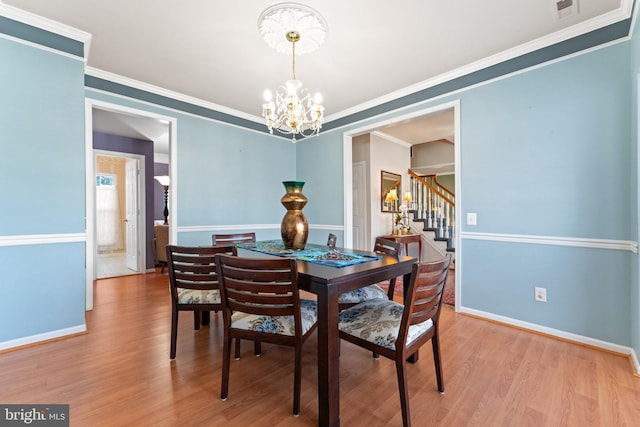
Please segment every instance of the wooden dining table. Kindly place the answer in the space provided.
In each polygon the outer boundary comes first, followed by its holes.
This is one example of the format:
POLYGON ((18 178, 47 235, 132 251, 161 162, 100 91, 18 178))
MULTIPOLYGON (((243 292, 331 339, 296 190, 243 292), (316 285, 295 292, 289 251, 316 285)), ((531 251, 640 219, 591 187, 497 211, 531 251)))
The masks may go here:
MULTIPOLYGON (((404 256, 397 258, 393 256, 384 255, 379 259, 340 268, 298 260, 298 284, 300 289, 313 293, 317 296, 318 316, 317 334, 318 338, 318 426, 340 427, 340 408, 339 363, 340 348, 338 328, 338 298, 342 293, 404 275, 403 284, 409 283, 412 266, 417 260, 413 257, 404 256)), ((256 253, 246 249, 239 249, 238 256, 256 256, 256 253)), ((371 252, 337 248, 337 251, 375 255, 371 252)))

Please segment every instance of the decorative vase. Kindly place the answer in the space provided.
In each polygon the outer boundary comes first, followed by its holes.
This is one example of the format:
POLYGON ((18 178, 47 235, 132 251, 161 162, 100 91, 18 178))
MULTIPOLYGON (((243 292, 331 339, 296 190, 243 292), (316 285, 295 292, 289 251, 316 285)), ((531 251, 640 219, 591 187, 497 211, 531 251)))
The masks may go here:
POLYGON ((306 218, 302 211, 308 200, 302 193, 302 189, 305 183, 301 181, 283 181, 287 193, 281 198, 281 202, 287 210, 281 224, 281 234, 285 249, 304 249, 308 235, 308 223, 306 218))

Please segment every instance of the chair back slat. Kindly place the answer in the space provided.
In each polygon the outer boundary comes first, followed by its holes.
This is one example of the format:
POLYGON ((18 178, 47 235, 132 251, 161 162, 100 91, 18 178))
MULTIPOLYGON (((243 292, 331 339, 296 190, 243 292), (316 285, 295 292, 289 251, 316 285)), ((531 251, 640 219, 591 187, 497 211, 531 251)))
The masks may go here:
POLYGON ((230 301, 241 304, 284 305, 293 306, 293 299, 291 293, 278 293, 274 294, 272 290, 271 292, 254 293, 243 291, 239 291, 230 286, 227 286, 226 291, 230 301))
POLYGON ((232 246, 204 247, 196 247, 172 245, 167 245, 166 248, 169 277, 172 297, 177 299, 177 288, 201 290, 211 290, 219 288, 215 259, 215 254, 228 254, 232 252, 232 246))
POLYGON ((221 245, 243 243, 252 242, 256 242, 256 237, 255 232, 248 232, 244 233, 222 234, 212 234, 212 245, 221 245))
POLYGON ((405 306, 403 313, 403 318, 398 336, 399 341, 405 342, 409 326, 421 323, 431 319, 434 325, 437 323, 441 307, 442 297, 447 279, 451 256, 448 255, 440 261, 415 263, 412 269, 411 279, 407 290, 409 298, 405 306))
POLYGON ((225 323, 233 311, 257 315, 276 316, 293 315, 295 323, 297 328, 301 327, 300 319, 299 296, 297 281, 297 265, 295 260, 283 258, 245 258, 222 255, 218 255, 216 259, 221 286, 220 285, 225 323))
POLYGON ((375 241, 373 252, 380 254, 385 254, 395 256, 397 257, 400 252, 401 244, 397 242, 390 240, 385 239, 378 237, 375 241))

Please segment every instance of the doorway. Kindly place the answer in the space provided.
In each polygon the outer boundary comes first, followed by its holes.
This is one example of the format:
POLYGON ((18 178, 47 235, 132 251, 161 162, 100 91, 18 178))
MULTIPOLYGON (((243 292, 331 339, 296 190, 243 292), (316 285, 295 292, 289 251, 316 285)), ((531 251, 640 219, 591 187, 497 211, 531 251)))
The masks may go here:
MULTIPOLYGON (((175 158, 177 131, 176 118, 162 115, 93 99, 85 98, 85 138, 86 238, 85 252, 86 262, 85 287, 85 297, 86 310, 93 309, 94 283, 97 277, 97 253, 96 170, 94 148, 94 132, 105 135, 119 135, 141 140, 152 148, 149 153, 145 149, 131 153, 127 146, 112 147, 107 148, 109 156, 118 156, 130 158, 130 174, 135 174, 135 163, 141 173, 134 179, 130 179, 128 189, 125 193, 131 201, 137 200, 137 207, 128 213, 138 217, 137 227, 127 226, 126 212, 123 221, 123 241, 136 239, 135 244, 125 245, 125 259, 126 274, 143 274, 148 271, 154 271, 152 259, 151 240, 153 236, 153 205, 149 206, 153 201, 151 196, 153 189, 154 162, 168 163, 172 184, 169 190, 169 208, 175 221, 177 217, 176 207, 176 192, 177 180, 175 166, 168 161, 175 158), (118 119, 112 125, 116 130, 101 128, 102 120, 95 120, 99 116, 118 119), (163 148, 161 153, 154 152, 158 147, 163 148), (139 270, 132 273, 127 270, 139 270), (126 249, 129 249, 128 258, 126 249), (134 187, 133 182, 138 182, 134 187)), ((174 221, 169 226, 169 243, 175 242, 177 237, 174 221)), ((125 165, 124 187, 127 185, 125 165)), ((123 203, 126 209, 126 197, 123 203)))
POLYGON ((145 175, 141 172, 145 169, 144 157, 129 154, 95 150, 95 194, 96 239, 95 243, 96 279, 134 274, 140 273, 143 268, 142 259, 143 240, 140 236, 145 224, 144 218, 139 214, 145 210, 141 209, 144 193, 141 189, 140 177, 145 175))
MULTIPOLYGON (((356 242, 357 234, 354 216, 356 210, 354 189, 355 171, 353 167, 354 153, 354 140, 361 136, 374 133, 381 135, 387 127, 420 121, 424 119, 428 120, 430 116, 437 116, 448 110, 452 112, 452 123, 447 125, 452 131, 451 140, 454 144, 454 156, 453 173, 456 177, 455 182, 456 206, 461 206, 462 201, 460 172, 459 168, 460 162, 460 148, 461 144, 460 131, 460 100, 453 101, 411 112, 388 119, 366 125, 360 128, 353 129, 343 134, 343 146, 344 160, 343 171, 345 179, 344 184, 344 235, 345 247, 352 247, 356 242)), ((462 253, 459 234, 457 231, 454 236, 455 246, 455 296, 455 310, 459 311, 461 296, 461 273, 462 253)), ((454 224, 461 224, 461 209, 455 209, 454 224)), ((397 143, 406 143, 407 139, 398 139, 397 143)), ((387 135, 385 139, 395 139, 387 135)), ((380 199, 372 196, 372 201, 380 199)), ((371 222, 371 214, 366 219, 371 222)), ((378 207, 372 205, 371 209, 378 207)))

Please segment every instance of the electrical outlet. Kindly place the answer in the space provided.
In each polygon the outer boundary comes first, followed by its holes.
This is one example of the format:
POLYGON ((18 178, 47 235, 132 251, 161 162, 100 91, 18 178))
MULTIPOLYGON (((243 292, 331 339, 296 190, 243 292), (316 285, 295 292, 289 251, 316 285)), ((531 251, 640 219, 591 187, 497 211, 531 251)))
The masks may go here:
POLYGON ((543 287, 535 287, 534 290, 535 301, 543 302, 547 302, 547 289, 543 287))

